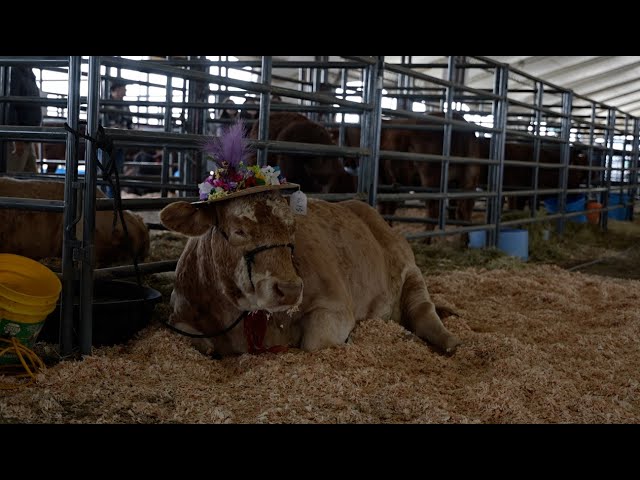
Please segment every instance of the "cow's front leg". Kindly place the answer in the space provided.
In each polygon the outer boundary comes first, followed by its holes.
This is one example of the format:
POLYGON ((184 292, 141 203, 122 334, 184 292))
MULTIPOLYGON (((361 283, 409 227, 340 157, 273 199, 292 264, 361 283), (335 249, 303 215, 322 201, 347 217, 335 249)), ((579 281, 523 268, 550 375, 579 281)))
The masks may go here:
POLYGON ((345 343, 356 324, 353 314, 345 309, 337 309, 317 308, 306 314, 302 322, 302 335, 300 348, 306 351, 313 351, 345 343))

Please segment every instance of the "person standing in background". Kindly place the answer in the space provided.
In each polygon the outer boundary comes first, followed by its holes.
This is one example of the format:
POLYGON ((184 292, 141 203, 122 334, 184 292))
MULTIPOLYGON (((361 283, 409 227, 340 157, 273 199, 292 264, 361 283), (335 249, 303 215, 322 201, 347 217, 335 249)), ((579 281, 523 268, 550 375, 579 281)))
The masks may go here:
MULTIPOLYGON (((118 105, 108 105, 104 107, 105 113, 105 128, 114 128, 133 129, 133 123, 130 108, 118 105)), ((123 101, 126 94, 126 83, 119 81, 114 81, 110 88, 110 94, 111 100, 123 101)))
MULTIPOLYGON (((18 141, 9 141, 8 145, 7 160, 7 172, 28 172, 37 173, 36 150, 34 142, 18 141)), ((17 65, 11 67, 10 80, 10 96, 40 97, 40 90, 37 85, 35 74, 30 66, 17 65)), ((42 109, 39 103, 18 103, 12 102, 8 104, 7 119, 7 124, 19 126, 42 126, 42 109)))
MULTIPOLYGON (((106 105, 104 108, 104 122, 103 127, 110 128, 133 129, 133 123, 130 108, 117 105, 106 105)), ((110 91, 110 100, 123 101, 126 94, 126 83, 116 80, 111 84, 110 91)), ((124 170, 125 156, 125 152, 123 148, 117 147, 113 149, 113 161, 119 175, 123 174, 124 170)), ((104 186, 103 190, 108 197, 113 198, 113 193, 110 186, 104 186)), ((98 150, 98 159, 104 166, 102 150, 98 150)))

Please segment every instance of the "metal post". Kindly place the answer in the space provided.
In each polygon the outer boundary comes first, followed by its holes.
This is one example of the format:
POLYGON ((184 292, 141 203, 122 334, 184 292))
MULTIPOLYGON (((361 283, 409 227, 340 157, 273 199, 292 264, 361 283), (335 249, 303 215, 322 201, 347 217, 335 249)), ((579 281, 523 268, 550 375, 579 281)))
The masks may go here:
MULTIPOLYGON (((405 95, 409 92, 405 89, 409 84, 409 79, 408 75, 403 74, 399 73, 397 79, 398 92, 402 95, 399 100, 397 106, 397 110, 412 110, 408 108, 409 101, 405 95)), ((401 65, 410 68, 411 56, 401 56, 401 65)))
MULTIPOLYGON (((309 76, 310 76, 308 68, 304 68, 300 67, 299 70, 299 76, 300 86, 299 90, 302 92, 307 92, 310 90, 306 86, 309 81, 309 76)), ((311 102, 307 100, 303 99, 298 99, 298 105, 309 105, 311 102)))
POLYGON ((364 139, 366 144, 365 148, 369 148, 371 153, 366 159, 365 166, 369 167, 366 172, 362 170, 362 163, 360 166, 360 173, 364 175, 364 179, 368 201, 370 206, 375 206, 377 201, 378 187, 378 180, 380 160, 380 131, 382 127, 382 80, 384 72, 384 56, 378 56, 376 63, 372 64, 367 67, 367 82, 364 86, 363 91, 366 95, 365 102, 371 104, 372 108, 371 111, 365 113, 364 117, 368 119, 366 123, 367 127, 362 126, 361 143, 364 139))
MULTIPOLYGON (((615 129, 615 111, 612 107, 607 110, 607 125, 605 131, 605 142, 606 148, 605 163, 606 167, 605 172, 605 182, 607 189, 604 193, 606 197, 606 205, 609 206, 609 199, 611 191, 613 157, 614 127, 615 129)), ((606 228, 608 221, 608 213, 604 215, 605 219, 604 226, 606 228)))
MULTIPOLYGON (((338 145, 343 146, 345 145, 345 113, 343 112, 341 116, 341 120, 339 128, 338 145)), ((341 69, 341 79, 342 99, 346 99, 347 95, 346 95, 348 79, 348 69, 341 69)))
MULTIPOLYGON (((622 153, 621 157, 622 165, 622 170, 620 173, 620 180, 621 184, 626 186, 625 190, 621 191, 621 197, 624 201, 624 195, 631 195, 632 191, 630 184, 632 178, 631 161, 630 156, 627 152, 627 146, 629 142, 627 139, 627 133, 629 130, 629 117, 626 113, 624 116, 624 126, 622 130, 622 153), (628 180, 625 181, 625 177, 628 170, 629 174, 628 180)), ((625 206, 625 219, 629 219, 627 213, 628 209, 625 206)), ((633 196, 629 198, 633 201, 633 196)))
POLYGON ((640 125, 640 121, 638 118, 634 118, 633 123, 633 133, 631 161, 633 168, 631 172, 630 180, 632 183, 632 188, 630 194, 631 203, 630 212, 630 221, 633 221, 634 207, 636 195, 638 194, 638 182, 639 174, 638 176, 639 160, 639 145, 640 125))
MULTIPOLYGON (((91 354, 92 340, 93 272, 95 254, 94 249, 95 224, 96 208, 95 204, 96 198, 96 178, 97 174, 96 147, 94 140, 87 140, 85 174, 85 183, 83 217, 83 240, 81 260, 82 262, 80 303, 81 313, 79 329, 79 345, 81 355, 91 354)), ((89 56, 87 111, 87 133, 95 138, 97 132, 99 112, 100 66, 100 56, 89 56)))
MULTIPOLYGON (((467 69, 458 67, 454 71, 454 81, 457 85, 464 86, 466 78, 466 73, 467 69)), ((457 64, 465 64, 467 61, 466 56, 457 56, 456 59, 457 64)))
MULTIPOLYGON (((564 213, 566 209, 567 199, 568 171, 570 156, 570 148, 569 141, 570 137, 571 117, 573 94, 572 90, 562 93, 562 113, 560 139, 562 139, 560 161, 562 166, 560 170, 560 179, 559 177, 561 191, 559 196, 558 211, 564 213)), ((557 223, 557 233, 563 234, 566 222, 566 218, 560 217, 557 223)))
MULTIPOLYGON (((62 286, 60 329, 59 337, 60 345, 60 352, 62 356, 69 355, 73 348, 73 326, 74 294, 76 289, 77 271, 74 261, 74 251, 82 245, 76 235, 76 225, 80 213, 79 192, 82 186, 78 183, 76 138, 73 133, 67 132, 66 149, 64 199, 65 206, 64 213, 62 253, 62 286)), ((81 56, 70 56, 69 61, 67 112, 67 122, 71 128, 77 130, 79 122, 80 102, 81 56)))
POLYGON ((494 120, 493 127, 500 130, 492 134, 490 146, 490 158, 499 162, 497 165, 489 165, 488 187, 491 192, 496 192, 495 197, 490 197, 487 201, 488 213, 487 215, 489 224, 494 224, 496 228, 488 230, 487 241, 487 246, 497 247, 500 228, 503 199, 502 185, 503 181, 504 157, 504 150, 506 138, 507 114, 508 66, 496 68, 494 87, 494 93, 500 97, 492 102, 492 111, 494 120))
MULTIPOLYGON (((592 167, 594 162, 594 149, 595 125, 594 127, 596 114, 595 109, 595 104, 591 101, 591 113, 589 129, 589 145, 587 153, 588 155, 588 163, 589 167, 592 167)), ((588 176, 587 187, 592 188, 593 187, 592 178, 593 173, 590 169, 588 176)), ((598 171, 598 185, 603 184, 600 178, 602 171, 598 171)))
POLYGON ((452 131, 452 126, 450 122, 453 115, 454 84, 456 76, 456 56, 449 56, 448 61, 448 79, 449 83, 446 88, 446 98, 445 103, 446 107, 445 118, 447 122, 443 126, 443 139, 441 169, 440 192, 445 196, 439 199, 439 218, 438 225, 441 230, 445 229, 447 217, 446 213, 446 209, 448 189, 448 179, 449 161, 452 131))
MULTIPOLYGON (((298 67, 298 72, 299 90, 301 91, 305 91, 304 85, 305 79, 306 81, 305 71, 306 70, 301 67, 299 69, 298 67)), ((300 99, 298 99, 298 100, 299 105, 304 103, 304 101, 300 99)))
MULTIPOLYGON (((187 156, 187 161, 190 157, 193 160, 185 165, 185 174, 184 181, 187 183, 198 183, 202 180, 201 176, 202 154, 200 150, 194 149, 187 156)), ((201 80, 189 79, 189 90, 188 101, 194 103, 207 100, 208 83, 201 80)), ((204 113, 200 108, 192 107, 187 110, 188 114, 189 133, 198 134, 203 134, 204 123, 203 121, 204 113)), ((195 63, 191 63, 189 69, 194 71, 205 72, 208 67, 195 63)), ((194 60, 194 57, 188 57, 188 60, 194 60)), ((228 67, 225 71, 225 75, 228 74, 228 67)), ((195 57, 196 62, 201 57, 195 57)))
MULTIPOLYGON (((164 114, 164 132, 171 132, 172 126, 171 116, 172 112, 170 105, 172 101, 172 76, 167 75, 166 88, 166 96, 165 98, 166 102, 164 114)), ((161 172, 161 181, 164 185, 168 183, 171 168, 170 165, 170 157, 168 149, 164 146, 163 150, 161 172)), ((161 188, 161 197, 167 197, 168 191, 166 188, 161 188)))
MULTIPOLYGON (((313 69, 313 73, 312 84, 313 92, 320 92, 323 79, 323 72, 319 65, 313 69)), ((317 112, 311 112, 309 116, 313 121, 318 121, 320 114, 317 112)), ((325 56, 314 56, 314 61, 319 63, 324 60, 325 56)), ((311 103, 314 105, 318 105, 320 103, 315 101, 311 103)))
MULTIPOLYGON (((261 141, 268 141, 270 109, 271 96, 270 91, 260 92, 260 108, 258 138, 261 141)), ((262 56, 261 69, 261 84, 271 87, 272 61, 272 56, 262 56)), ((258 151, 258 165, 262 167, 267 165, 268 147, 265 148, 258 151)))
MULTIPOLYGON (((367 199, 370 191, 370 184, 372 180, 370 175, 372 170, 370 165, 373 161, 372 155, 364 156, 360 157, 357 194, 362 195, 367 194, 367 199)), ((371 122, 371 117, 370 112, 363 111, 360 115, 360 147, 372 151, 371 136, 369 135, 371 122)), ((362 69, 363 100, 366 104, 369 100, 369 86, 372 81, 372 74, 370 66, 362 69)))
MULTIPOLYGON (((9 96, 10 90, 10 68, 3 65, 0 68, 0 96, 9 96)), ((5 173, 7 170, 7 153, 6 142, 0 138, 0 173, 5 173)), ((4 102, 0 102, 0 124, 7 124, 8 104, 4 102)))
MULTIPOLYGON (((539 169, 541 145, 540 134, 541 130, 542 112, 544 97, 544 84, 541 82, 535 82, 536 90, 534 116, 533 160, 535 164, 531 186, 534 191, 538 191, 540 167, 539 169)), ((536 192, 530 199, 530 216, 535 218, 538 208, 538 196, 536 192)))
MULTIPOLYGON (((189 184, 186 178, 187 175, 186 173, 187 165, 187 155, 183 152, 178 152, 179 173, 180 177, 180 184, 183 185, 189 184)), ((187 197, 188 195, 185 190, 180 190, 180 197, 187 197)))

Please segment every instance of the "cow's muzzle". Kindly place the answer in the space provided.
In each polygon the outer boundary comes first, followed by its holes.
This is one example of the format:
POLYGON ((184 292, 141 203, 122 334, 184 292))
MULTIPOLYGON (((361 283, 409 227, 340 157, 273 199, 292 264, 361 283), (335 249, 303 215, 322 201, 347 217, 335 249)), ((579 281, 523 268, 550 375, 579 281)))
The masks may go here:
POLYGON ((252 267, 255 261, 255 257, 258 253, 272 249, 281 247, 290 248, 292 257, 293 256, 294 246, 291 242, 286 244, 279 244, 260 246, 244 254, 249 276, 249 279, 253 288, 256 289, 252 277, 252 267))
POLYGON ((299 301, 302 293, 303 287, 302 279, 300 278, 294 281, 281 281, 275 280, 272 282, 273 298, 279 305, 288 306, 296 305, 299 301))
POLYGON ((261 308, 274 312, 288 310, 297 306, 302 301, 303 282, 300 277, 292 272, 284 276, 277 274, 273 276, 269 275, 264 278, 260 275, 254 280, 252 272, 252 268, 256 255, 261 252, 275 248, 284 247, 291 249, 291 254, 293 257, 293 244, 290 243, 286 244, 279 244, 257 247, 244 255, 248 271, 250 283, 260 299, 261 308))

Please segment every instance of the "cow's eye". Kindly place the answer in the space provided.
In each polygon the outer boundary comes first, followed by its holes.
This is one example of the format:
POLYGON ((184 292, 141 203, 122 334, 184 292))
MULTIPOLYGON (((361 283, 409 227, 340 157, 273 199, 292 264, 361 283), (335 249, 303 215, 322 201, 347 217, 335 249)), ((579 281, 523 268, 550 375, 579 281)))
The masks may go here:
POLYGON ((238 229, 234 231, 234 234, 241 237, 245 237, 246 236, 245 232, 241 229, 238 229))

